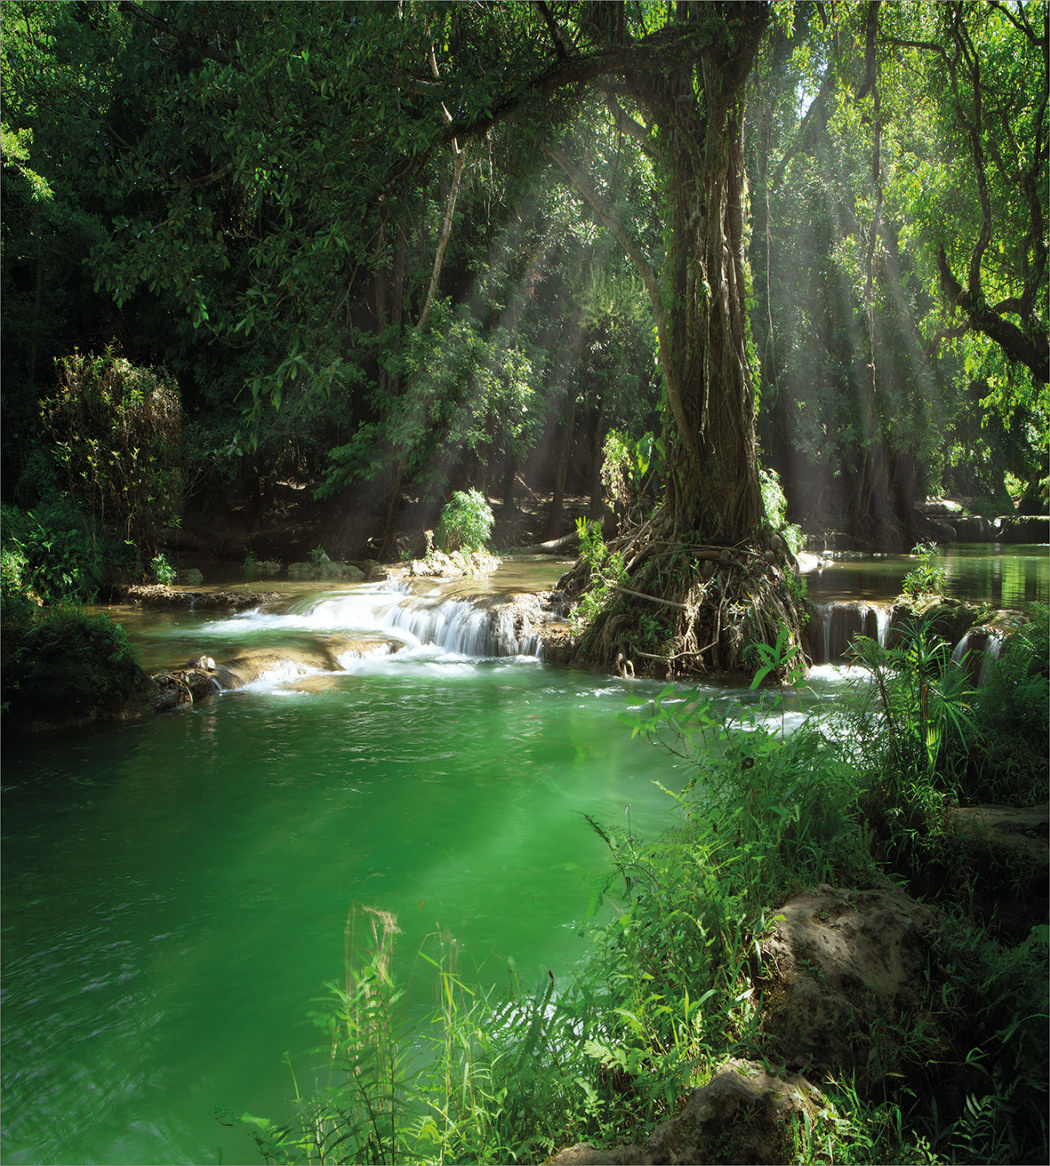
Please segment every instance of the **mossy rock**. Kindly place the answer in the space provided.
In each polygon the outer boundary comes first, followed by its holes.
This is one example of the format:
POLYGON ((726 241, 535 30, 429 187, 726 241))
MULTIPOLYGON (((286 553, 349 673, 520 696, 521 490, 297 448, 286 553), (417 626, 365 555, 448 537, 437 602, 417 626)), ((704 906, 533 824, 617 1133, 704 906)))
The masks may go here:
POLYGON ((246 578, 269 578, 276 577, 280 572, 282 568, 280 562, 272 560, 260 560, 245 566, 245 572, 246 578))
POLYGON ((933 633, 952 645, 958 644, 962 639, 987 613, 986 608, 941 595, 925 594, 917 596, 899 596, 892 609, 887 639, 888 646, 895 647, 901 642, 905 630, 909 625, 933 633))
POLYGON ((288 568, 288 576, 290 580, 341 580, 351 582, 363 582, 366 578, 366 574, 353 564, 342 562, 323 561, 319 563, 311 562, 291 563, 288 568))

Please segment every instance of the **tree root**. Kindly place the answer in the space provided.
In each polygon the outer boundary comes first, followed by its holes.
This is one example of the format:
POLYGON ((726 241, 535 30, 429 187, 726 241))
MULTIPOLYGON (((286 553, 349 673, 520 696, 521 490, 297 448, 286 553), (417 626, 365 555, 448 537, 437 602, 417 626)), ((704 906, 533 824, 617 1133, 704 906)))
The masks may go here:
MULTIPOLYGON (((608 543, 609 552, 619 553, 626 567, 619 579, 603 581, 604 605, 574 639, 570 660, 574 665, 633 675, 663 676, 669 679, 707 675, 752 674, 772 659, 770 652, 759 653, 754 646, 762 643, 774 650, 781 630, 788 629, 771 676, 782 681, 803 659, 801 652, 801 589, 794 560, 778 535, 766 536, 760 543, 727 547, 673 539, 666 517, 659 512, 645 524, 608 543)), ((590 564, 581 559, 558 582, 567 599, 576 600, 595 585, 590 564)))

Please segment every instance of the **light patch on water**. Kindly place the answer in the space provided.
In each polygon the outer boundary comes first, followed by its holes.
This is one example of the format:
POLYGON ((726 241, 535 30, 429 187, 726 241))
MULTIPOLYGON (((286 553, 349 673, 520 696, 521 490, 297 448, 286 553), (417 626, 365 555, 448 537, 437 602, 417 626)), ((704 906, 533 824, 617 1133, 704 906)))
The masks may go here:
POLYGON ((242 686, 238 691, 251 691, 255 692, 277 690, 283 685, 287 685, 308 677, 322 674, 324 670, 287 659, 268 668, 257 677, 242 686))

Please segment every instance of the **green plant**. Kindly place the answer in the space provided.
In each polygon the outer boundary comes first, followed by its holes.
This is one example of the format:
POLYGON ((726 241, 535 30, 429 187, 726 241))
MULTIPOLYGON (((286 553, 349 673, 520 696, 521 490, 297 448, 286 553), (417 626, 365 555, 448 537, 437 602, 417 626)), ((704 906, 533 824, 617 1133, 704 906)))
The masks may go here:
POLYGON ((246 548, 244 564, 244 569, 246 573, 250 573, 254 571, 258 562, 258 557, 254 549, 246 548))
POLYGON ((759 471, 759 483, 766 525, 770 530, 781 534, 793 555, 797 556, 803 549, 805 541, 801 528, 796 524, 790 524, 786 522, 787 501, 778 475, 774 469, 762 467, 759 471))
POLYGON ((626 576, 626 565, 620 552, 611 550, 604 541, 600 521, 593 522, 581 517, 576 520, 579 542, 580 558, 588 565, 591 575, 590 586, 582 593, 571 618, 573 634, 580 634, 592 624, 595 618, 609 603, 626 576))
POLYGON ((603 443, 601 477, 609 501, 621 519, 631 517, 648 489, 652 479, 661 476, 666 456, 666 451, 663 441, 648 431, 637 439, 632 439, 624 432, 614 429, 607 433, 603 443))
POLYGON ((137 662, 124 630, 103 614, 86 615, 74 607, 56 607, 22 623, 12 643, 5 628, 5 646, 11 651, 13 662, 10 672, 5 668, 5 697, 9 697, 9 713, 18 719, 29 720, 118 713, 142 683, 144 675, 137 662))
POLYGON ((176 581, 176 571, 162 552, 158 552, 151 561, 151 567, 156 582, 162 586, 169 587, 176 581))
POLYGON ((331 561, 323 546, 320 544, 308 552, 308 556, 310 560, 314 565, 319 567, 325 563, 331 561))
POLYGON ((494 524, 494 516, 487 500, 478 490, 472 489, 465 491, 456 491, 443 509, 436 531, 437 546, 444 551, 460 550, 469 553, 483 549, 489 538, 494 524))
POLYGON ((140 368, 109 352, 101 356, 72 355, 57 362, 59 385, 56 395, 44 408, 44 422, 54 441, 56 455, 66 474, 69 496, 87 518, 131 541, 145 560, 155 555, 161 530, 178 522, 184 486, 184 473, 181 451, 181 407, 177 385, 164 370, 140 368))
POLYGON ((10 572, 17 568, 20 588, 33 592, 44 604, 90 600, 95 594, 104 574, 100 543, 86 532, 68 499, 63 498, 36 511, 23 512, 13 507, 5 507, 3 514, 3 542, 8 555, 10 572))
POLYGON ((902 594, 915 598, 931 594, 943 594, 949 577, 948 569, 934 561, 938 552, 936 544, 926 543, 915 546, 912 553, 919 556, 919 564, 906 574, 901 585, 902 594))

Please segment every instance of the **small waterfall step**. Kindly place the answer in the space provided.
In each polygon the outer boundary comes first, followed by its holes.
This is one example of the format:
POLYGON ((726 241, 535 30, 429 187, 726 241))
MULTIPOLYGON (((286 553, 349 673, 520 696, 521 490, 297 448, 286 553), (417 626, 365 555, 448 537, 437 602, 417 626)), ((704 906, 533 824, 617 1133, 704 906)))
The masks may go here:
POLYGON ((859 634, 867 636, 882 645, 886 645, 892 610, 891 606, 860 601, 850 602, 835 601, 826 603, 809 603, 810 619, 804 631, 804 647, 814 665, 845 661, 854 637, 859 634))

